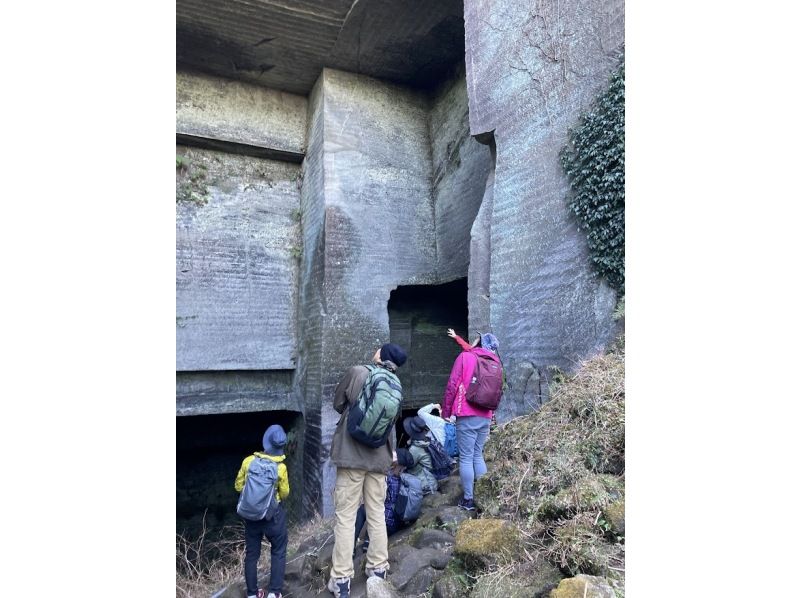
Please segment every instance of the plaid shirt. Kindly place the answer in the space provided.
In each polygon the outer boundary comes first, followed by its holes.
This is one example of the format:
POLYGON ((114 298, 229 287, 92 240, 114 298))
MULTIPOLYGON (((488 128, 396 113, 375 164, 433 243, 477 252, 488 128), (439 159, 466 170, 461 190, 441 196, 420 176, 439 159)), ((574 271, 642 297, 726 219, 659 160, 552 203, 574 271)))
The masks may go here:
POLYGON ((387 489, 385 501, 385 519, 388 533, 391 534, 399 528, 399 523, 396 519, 396 516, 393 508, 399 493, 400 485, 400 477, 396 476, 388 475, 386 481, 387 485, 387 489))

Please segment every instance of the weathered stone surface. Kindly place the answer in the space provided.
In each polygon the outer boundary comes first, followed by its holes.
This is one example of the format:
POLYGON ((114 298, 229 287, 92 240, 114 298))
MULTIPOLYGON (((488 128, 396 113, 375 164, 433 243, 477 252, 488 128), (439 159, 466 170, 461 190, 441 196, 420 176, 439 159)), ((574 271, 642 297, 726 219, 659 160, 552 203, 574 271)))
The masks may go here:
POLYGON ((440 481, 439 490, 435 493, 427 495, 423 498, 423 510, 436 509, 443 506, 455 506, 463 496, 463 491, 461 487, 456 468, 456 474, 444 480, 440 481))
POLYGON ((399 594, 394 589, 390 583, 380 578, 372 576, 367 579, 366 584, 366 594, 367 598, 399 598, 399 594))
POLYGON ((491 164, 486 180, 481 204, 472 226, 470 236, 470 259, 468 270, 469 333, 471 339, 478 333, 491 329, 490 275, 491 271, 491 230, 494 182, 495 181, 494 152, 492 148, 491 164))
MULTIPOLYGON (((365 77, 326 69, 312 95, 308 155, 303 193, 304 256, 301 269, 303 292, 301 324, 304 338, 310 344, 308 362, 304 394, 314 412, 319 414, 321 458, 324 462, 339 415, 331 407, 333 389, 348 367, 369 361, 376 348, 389 340, 388 303, 390 291, 398 285, 431 282, 436 277, 432 202, 430 194, 431 170, 427 136, 427 98, 423 95, 365 77)), ((322 467, 322 513, 331 514, 335 470, 329 461, 322 467)), ((312 431, 317 422, 309 421, 312 431)))
POLYGON ((430 548, 417 549, 407 544, 402 544, 391 550, 389 555, 390 569, 389 579, 394 587, 406 594, 414 595, 425 592, 438 575, 435 571, 444 569, 451 558, 451 552, 430 548))
POLYGON ((303 407, 297 394, 292 391, 292 373, 288 370, 265 371, 176 372, 176 415, 180 416, 255 412, 267 410, 284 410, 302 412, 303 407))
POLYGON ((294 95, 228 79, 178 71, 176 75, 176 130, 178 134, 250 145, 273 150, 301 158, 305 150, 307 99, 302 96, 294 95))
POLYGON ((565 579, 560 582, 557 588, 550 592, 550 598, 615 598, 616 595, 612 587, 604 578, 582 574, 574 577, 565 579))
POLYGON ((420 529, 418 533, 412 538, 412 545, 417 548, 433 548, 439 550, 453 546, 455 541, 454 536, 442 530, 432 529, 420 529))
POLYGON ((178 64, 185 67, 304 95, 311 89, 323 65, 408 84, 430 86, 441 80, 453 63, 463 58, 464 41, 462 1, 458 0, 407 0, 403 2, 388 0, 304 0, 300 2, 250 2, 242 0, 178 0, 176 7, 176 56, 178 64))
POLYGON ((176 202, 176 370, 261 370, 294 368, 296 355, 297 259, 300 250, 299 223, 294 215, 299 208, 298 167, 292 164, 180 147, 178 152, 189 165, 177 169, 176 191, 181 200, 176 202))
POLYGON ((325 418, 334 418, 332 406, 322 406, 323 378, 323 345, 322 340, 325 309, 323 292, 325 271, 324 256, 325 234, 323 125, 324 121, 322 85, 321 78, 309 97, 309 112, 307 120, 307 154, 302 166, 301 208, 302 238, 303 250, 300 263, 298 326, 300 343, 298 366, 295 379, 297 392, 305 401, 307 433, 304 469, 310 489, 304 502, 310 515, 318 510, 330 515, 330 508, 323 510, 323 504, 332 504, 332 499, 322 497, 332 497, 335 480, 335 470, 326 464, 333 429, 326 425, 326 435, 322 434, 322 413, 325 408, 325 418))
POLYGON ((470 512, 459 508, 455 506, 451 506, 440 509, 436 514, 436 523, 440 526, 449 531, 454 531, 466 520, 474 518, 476 515, 474 511, 470 512))
POLYGON ((474 140, 469 134, 468 103, 465 72, 462 66, 452 78, 441 85, 431 104, 429 120, 431 155, 433 170, 433 188, 438 276, 440 280, 450 280, 466 276, 470 259, 470 231, 482 201, 487 177, 492 166, 492 161, 490 149, 474 140))
MULTIPOLYGON (((566 370, 612 340, 615 293, 595 276, 589 265, 585 238, 570 218, 566 206, 568 186, 557 155, 567 139, 567 131, 605 85, 617 61, 624 34, 623 1, 587 3, 571 0, 557 4, 533 4, 501 0, 491 3, 465 2, 467 84, 471 134, 495 134, 496 164, 491 216, 490 313, 492 330, 499 338, 504 359, 524 360, 539 366, 555 364, 566 370)), ((512 403, 521 402, 520 389, 510 389, 497 415, 500 422, 511 416, 512 403)))

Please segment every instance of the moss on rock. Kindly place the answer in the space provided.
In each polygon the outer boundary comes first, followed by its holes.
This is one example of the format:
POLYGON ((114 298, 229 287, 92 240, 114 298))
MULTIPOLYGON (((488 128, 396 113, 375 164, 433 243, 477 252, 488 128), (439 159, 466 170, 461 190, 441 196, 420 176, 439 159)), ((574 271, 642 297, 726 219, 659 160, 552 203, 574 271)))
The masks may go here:
POLYGON ((455 552, 467 558, 480 559, 490 559, 514 553, 519 547, 519 533, 516 527, 508 521, 501 519, 488 519, 471 519, 463 521, 459 526, 455 538, 455 552))
POLYGON ((603 517, 610 527, 609 531, 610 531, 619 536, 625 536, 625 512, 624 499, 613 502, 603 509, 603 517))
POLYGON ((600 577, 585 575, 578 575, 578 576, 562 580, 556 589, 551 591, 549 598, 615 598, 616 594, 608 581, 600 577))

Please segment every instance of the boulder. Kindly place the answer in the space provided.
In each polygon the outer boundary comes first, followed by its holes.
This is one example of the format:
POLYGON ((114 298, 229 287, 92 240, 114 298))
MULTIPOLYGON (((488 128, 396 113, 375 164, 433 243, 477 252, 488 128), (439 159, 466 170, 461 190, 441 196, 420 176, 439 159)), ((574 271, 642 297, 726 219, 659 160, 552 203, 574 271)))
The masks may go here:
POLYGON ((407 545, 399 545, 389 556, 390 567, 389 579, 396 588, 406 594, 424 593, 430 585, 440 575, 435 571, 444 569, 450 560, 451 556, 449 552, 445 552, 431 548, 418 549, 407 545))
POLYGON ((295 555, 287 561, 285 569, 285 578, 287 582, 300 585, 314 577, 315 571, 314 567, 317 560, 316 556, 310 553, 300 553, 295 555))
POLYGON ((519 541, 519 533, 516 527, 507 520, 486 518, 463 521, 459 526, 455 538, 455 553, 468 558, 478 559, 482 561, 493 560, 493 557, 512 553, 517 549, 519 541))
POLYGON ((431 598, 457 598, 464 595, 464 586, 455 576, 449 575, 445 575, 434 583, 432 591, 431 598))
POLYGON ((607 506, 603 510, 603 517, 608 523, 612 532, 619 536, 624 536, 625 532, 625 514, 624 499, 616 501, 607 506))
POLYGON ((457 470, 455 474, 439 482, 439 487, 438 492, 427 495, 423 498, 423 511, 431 509, 435 509, 444 506, 456 506, 463 495, 463 491, 457 470))
POLYGON ((418 530, 411 536, 410 541, 413 546, 417 548, 432 548, 440 550, 453 546, 455 539, 453 535, 443 530, 422 528, 418 530))
POLYGON ((374 576, 368 578, 366 582, 366 598, 399 598, 399 596, 391 584, 383 579, 374 576))
POLYGON ((466 511, 456 506, 448 506, 440 509, 436 512, 435 521, 438 526, 449 531, 455 531, 463 521, 473 518, 476 516, 475 512, 466 511))
POLYGON ((615 593, 612 587, 604 578, 586 575, 581 574, 561 581, 556 589, 550 592, 549 598, 615 598, 615 593))

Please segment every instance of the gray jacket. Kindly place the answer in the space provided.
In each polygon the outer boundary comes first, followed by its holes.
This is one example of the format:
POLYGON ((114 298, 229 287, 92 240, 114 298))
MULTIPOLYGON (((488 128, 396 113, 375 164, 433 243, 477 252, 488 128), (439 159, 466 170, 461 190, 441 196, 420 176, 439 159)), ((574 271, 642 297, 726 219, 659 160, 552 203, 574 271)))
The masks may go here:
MULTIPOLYGON (((356 402, 368 375, 368 369, 362 365, 350 367, 335 389, 333 407, 341 415, 334 433, 331 446, 331 458, 336 466, 342 468, 366 470, 370 472, 385 474, 391 465, 396 444, 396 437, 394 427, 390 433, 385 445, 378 448, 372 448, 358 442, 350 436, 347 430, 347 416, 349 412, 349 406, 356 402)), ((397 368, 391 361, 386 363, 393 371, 397 368)))

